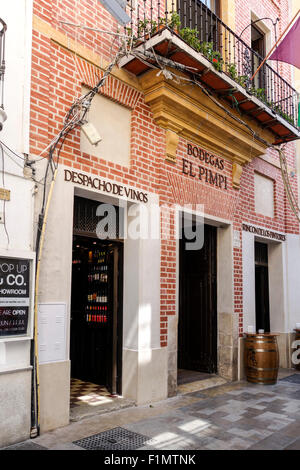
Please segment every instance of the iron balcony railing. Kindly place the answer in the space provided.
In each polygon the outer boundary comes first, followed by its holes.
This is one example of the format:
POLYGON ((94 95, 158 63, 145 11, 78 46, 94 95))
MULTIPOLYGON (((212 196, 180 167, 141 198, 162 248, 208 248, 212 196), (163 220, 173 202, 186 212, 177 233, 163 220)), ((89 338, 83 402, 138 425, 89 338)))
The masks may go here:
POLYGON ((235 33, 214 13, 200 0, 127 0, 131 13, 131 23, 126 29, 134 35, 137 40, 147 38, 156 34, 159 29, 165 27, 172 30, 197 51, 205 56, 219 72, 225 73, 254 96, 296 128, 298 123, 298 95, 295 89, 277 72, 265 62, 252 81, 253 74, 262 62, 263 58, 235 33))
POLYGON ((4 83, 5 63, 5 33, 7 29, 7 26, 5 22, 0 18, 0 69, 0 106, 3 110, 4 106, 4 83))

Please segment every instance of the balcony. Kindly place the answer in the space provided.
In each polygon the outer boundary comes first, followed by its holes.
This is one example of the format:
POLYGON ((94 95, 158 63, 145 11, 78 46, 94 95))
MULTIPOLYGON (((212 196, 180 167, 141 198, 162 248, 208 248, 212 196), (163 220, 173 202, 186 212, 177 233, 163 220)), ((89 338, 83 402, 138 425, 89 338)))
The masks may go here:
POLYGON ((6 114, 4 111, 4 84, 5 62, 5 34, 7 27, 4 21, 0 18, 0 73, 0 131, 2 130, 3 124, 3 123, 6 119, 6 114))
MULTIPOLYGON (((121 66, 139 77, 147 97, 149 94, 149 79, 145 78, 152 73, 153 88, 155 81, 157 91, 159 86, 152 69, 157 66, 157 58, 168 69, 172 70, 174 61, 186 84, 189 78, 197 81, 213 96, 250 126, 265 136, 268 143, 277 145, 300 138, 298 123, 298 96, 296 90, 269 65, 265 63, 252 81, 251 77, 263 60, 251 47, 237 35, 215 14, 199 0, 177 0, 177 8, 174 1, 166 3, 170 6, 169 11, 165 9, 165 3, 158 0, 137 1, 137 7, 131 10, 131 23, 128 29, 129 33, 134 35, 133 53, 122 59, 121 66)), ((154 108, 158 106, 157 99, 152 99, 154 108)), ((184 130, 180 131, 178 126, 179 134, 184 135, 184 130)), ((191 134, 187 133, 186 138, 192 138, 191 134)), ((163 127, 170 129, 169 123, 163 127)), ((163 118, 158 124, 163 125, 163 118)), ((151 99, 148 97, 148 101, 151 106, 151 99)), ((262 153, 260 148, 256 154, 262 153)), ((167 78, 167 72, 163 73, 167 78)))

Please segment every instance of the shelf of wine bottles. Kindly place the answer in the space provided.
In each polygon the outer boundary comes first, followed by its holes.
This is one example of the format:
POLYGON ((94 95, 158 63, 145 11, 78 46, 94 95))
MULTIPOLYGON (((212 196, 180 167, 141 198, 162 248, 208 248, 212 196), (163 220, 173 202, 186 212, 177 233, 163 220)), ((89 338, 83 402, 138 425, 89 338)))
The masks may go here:
POLYGON ((107 306, 91 306, 87 305, 86 308, 86 322, 91 323, 107 323, 107 306))
POLYGON ((89 251, 88 257, 87 288, 86 298, 85 317, 87 323, 92 324, 104 324, 108 322, 110 312, 109 303, 109 276, 108 255, 107 251, 100 250, 89 251))

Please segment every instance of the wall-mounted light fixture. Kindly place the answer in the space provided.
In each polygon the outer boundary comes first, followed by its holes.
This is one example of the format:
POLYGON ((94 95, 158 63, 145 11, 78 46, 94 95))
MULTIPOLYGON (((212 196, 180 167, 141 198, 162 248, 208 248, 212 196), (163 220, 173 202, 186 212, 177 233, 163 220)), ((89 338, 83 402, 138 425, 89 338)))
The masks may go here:
POLYGON ((262 21, 263 20, 270 20, 272 23, 274 28, 275 42, 277 41, 277 29, 276 31, 277 22, 278 22, 281 20, 277 17, 275 21, 272 18, 268 17, 264 17, 253 21, 245 27, 242 31, 239 36, 240 39, 241 37, 244 32, 248 27, 252 26, 258 22, 262 21))
POLYGON ((101 143, 102 138, 92 123, 87 122, 81 126, 81 130, 82 130, 84 134, 92 145, 97 146, 100 141, 101 143))

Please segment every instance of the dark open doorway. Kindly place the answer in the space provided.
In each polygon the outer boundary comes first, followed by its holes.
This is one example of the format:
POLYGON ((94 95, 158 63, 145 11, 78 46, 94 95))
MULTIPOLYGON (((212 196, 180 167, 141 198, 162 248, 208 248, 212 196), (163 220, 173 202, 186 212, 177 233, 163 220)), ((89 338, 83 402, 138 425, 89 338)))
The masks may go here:
POLYGON ((186 240, 183 235, 180 244, 180 248, 179 267, 180 271, 179 280, 179 313, 178 336, 178 369, 211 373, 217 373, 217 272, 216 257, 217 255, 216 228, 205 224, 204 229, 204 244, 201 250, 186 250, 186 240))
MULTIPOLYGON (((102 386, 112 395, 121 395, 122 389, 122 316, 123 280, 123 240, 113 239, 104 240, 97 238, 96 227, 100 217, 96 217, 96 211, 100 204, 99 202, 81 198, 75 198, 74 215, 71 308, 71 332, 70 343, 71 375, 72 379, 102 386)), ((119 233, 118 227, 108 227, 117 237, 119 233)), ((118 217, 114 221, 117 225, 118 217)))
MULTIPOLYGON (((266 44, 266 40, 265 35, 262 30, 261 31, 256 24, 251 26, 251 47, 254 52, 252 55, 252 73, 253 75, 262 62, 265 56, 266 44)), ((254 78, 255 87, 264 90, 266 86, 266 71, 263 66, 254 78)))
POLYGON ((266 332, 270 332, 270 320, 269 297, 269 283, 268 260, 268 245, 264 243, 255 242, 255 294, 256 316, 256 330, 262 329, 266 332))
POLYGON ((265 34, 256 26, 258 25, 252 25, 251 28, 251 48, 258 54, 262 57, 265 57, 265 34))
POLYGON ((212 43, 215 51, 223 47, 221 43, 222 39, 222 35, 220 27, 220 20, 217 19, 220 17, 220 0, 192 0, 188 3, 184 0, 179 0, 177 8, 181 23, 181 28, 185 28, 196 29, 198 32, 198 39, 202 42, 212 43))
POLYGON ((111 393, 121 393, 121 329, 122 319, 119 311, 114 308, 115 296, 119 297, 116 283, 121 285, 120 281, 122 270, 122 244, 95 240, 74 235, 73 252, 71 320, 71 377, 101 385, 105 385, 111 393))

